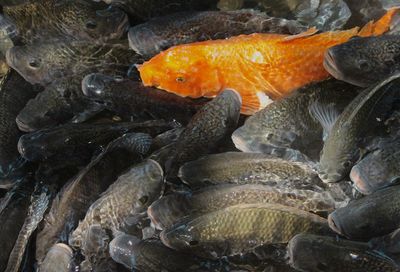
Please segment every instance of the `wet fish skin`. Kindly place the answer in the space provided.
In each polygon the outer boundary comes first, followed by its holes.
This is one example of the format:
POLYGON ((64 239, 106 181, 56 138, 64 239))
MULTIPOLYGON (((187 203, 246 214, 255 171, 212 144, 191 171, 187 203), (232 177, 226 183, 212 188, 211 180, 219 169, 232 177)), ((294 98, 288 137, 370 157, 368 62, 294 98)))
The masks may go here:
POLYGON ((30 161, 38 161, 45 160, 57 154, 78 154, 82 152, 82 149, 87 149, 92 153, 113 140, 129 132, 137 132, 146 133, 154 137, 158 134, 176 126, 177 124, 172 122, 168 122, 163 120, 150 120, 152 121, 140 122, 100 123, 96 124, 68 124, 48 129, 40 130, 33 133, 23 135, 19 140, 18 145, 18 149, 21 155, 26 159, 30 161))
POLYGON ((358 88, 346 83, 331 79, 324 81, 310 84, 298 90, 290 96, 276 101, 247 119, 244 125, 236 130, 232 135, 232 139, 238 149, 247 152, 256 152, 269 153, 271 148, 280 147, 288 148, 298 150, 314 160, 319 160, 319 154, 322 148, 323 128, 310 110, 314 107, 329 107, 333 106, 333 110, 340 113, 357 94, 358 88))
POLYGON ((381 236, 389 233, 397 229, 400 221, 399 204, 399 195, 400 193, 399 186, 392 186, 379 190, 372 194, 351 202, 345 207, 337 209, 329 215, 328 219, 330 227, 339 234, 352 239, 363 240, 368 240, 371 238, 381 236))
POLYGON ((204 187, 208 184, 221 184, 225 183, 242 184, 262 184, 285 188, 310 189, 318 191, 322 191, 326 186, 322 183, 317 174, 309 165, 303 163, 287 161, 270 155, 258 153, 232 152, 221 153, 205 156, 195 161, 189 162, 183 165, 180 169, 178 175, 181 180, 194 188, 204 187))
POLYGON ((140 271, 156 272, 159 271, 198 271, 199 267, 198 260, 192 256, 184 253, 185 252, 178 252, 165 246, 158 240, 151 239, 147 240, 141 240, 134 236, 122 234, 112 240, 110 244, 110 254, 114 261, 122 264, 130 270, 134 269, 140 271))
POLYGON ((10 254, 9 258, 5 272, 9 272, 13 271, 16 272, 20 271, 20 269, 25 252, 27 248, 28 243, 31 238, 32 234, 36 229, 42 220, 45 213, 49 205, 50 195, 45 187, 41 188, 35 188, 35 192, 32 196, 32 201, 29 207, 28 213, 24 223, 19 233, 18 237, 12 250, 10 254))
POLYGON ((13 187, 14 193, 6 206, 0 214, 0 242, 2 246, 2 250, 0 252, 0 271, 5 271, 9 257, 9 256, 13 248, 26 217, 28 213, 28 210, 30 205, 31 195, 34 189, 34 183, 30 177, 24 177, 22 181, 18 182, 14 188, 13 187))
POLYGON ((288 246, 288 250, 290 258, 290 262, 293 267, 301 271, 317 272, 321 271, 332 272, 340 271, 359 272, 400 271, 395 262, 382 254, 371 251, 367 243, 363 243, 350 241, 333 237, 327 237, 308 234, 299 234, 290 241, 288 246))
POLYGON ((129 48, 127 41, 123 40, 106 43, 83 41, 70 41, 63 39, 58 41, 38 42, 23 46, 14 46, 7 51, 6 56, 8 65, 19 72, 27 81, 33 84, 37 83, 43 85, 47 85, 58 79, 74 75, 83 75, 95 72, 103 72, 112 75, 125 76, 130 66, 140 61, 140 57, 129 48))
POLYGON ((324 144, 321 154, 319 170, 319 175, 322 180, 326 182, 337 182, 344 178, 350 171, 352 167, 359 158, 360 154, 359 145, 360 141, 370 129, 376 126, 379 118, 383 118, 391 109, 392 105, 397 99, 395 93, 400 89, 400 72, 389 77, 376 85, 369 88, 360 93, 345 109, 338 118, 334 124, 324 144))
POLYGON ((3 15, 5 19, 10 21, 17 30, 19 38, 25 43, 31 43, 39 40, 43 41, 57 37, 67 37, 71 39, 79 40, 83 39, 88 40, 100 40, 104 41, 112 39, 119 39, 127 30, 129 24, 127 15, 121 10, 117 8, 111 8, 107 9, 107 5, 90 1, 69 1, 43 0, 23 4, 15 6, 5 6, 3 9, 3 15))
POLYGON ((71 121, 74 122, 82 122, 104 109, 103 105, 89 99, 82 93, 81 86, 81 79, 76 76, 71 76, 54 82, 48 86, 34 98, 30 100, 17 116, 16 120, 19 129, 26 132, 30 132, 45 128, 51 127, 71 121))
POLYGON ((160 196, 163 183, 163 171, 160 165, 156 162, 152 160, 147 160, 142 163, 132 167, 123 174, 103 193, 101 197, 92 204, 88 210, 84 219, 80 222, 78 226, 69 237, 69 244, 77 249, 82 246, 82 237, 91 225, 99 224, 102 228, 114 231, 119 230, 126 224, 125 221, 129 216, 133 216, 146 211, 148 206, 160 196))
POLYGON ((300 24, 295 21, 271 17, 261 12, 254 10, 240 10, 238 11, 214 11, 192 12, 184 12, 155 18, 142 24, 137 25, 129 29, 128 36, 130 47, 138 53, 146 58, 152 57, 158 53, 175 45, 183 44, 212 39, 223 39, 242 34, 261 33, 269 33, 296 34, 306 30, 306 27, 300 24))
POLYGON ((377 37, 356 37, 343 44, 332 47, 325 54, 324 66, 330 74, 336 78, 359 86, 366 87, 374 84, 384 79, 396 71, 400 69, 400 35, 384 35, 377 37))
POLYGON ((148 209, 147 213, 156 227, 160 229, 170 228, 174 224, 186 216, 190 216, 201 215, 234 205, 241 204, 250 204, 263 203, 280 204, 300 209, 306 211, 311 211, 315 212, 322 211, 333 211, 337 203, 328 192, 315 192, 304 190, 297 190, 280 188, 264 185, 252 184, 240 185, 226 184, 224 185, 210 186, 192 193, 175 193, 164 196, 152 203, 148 209))
POLYGON ((185 163, 196 159, 208 153, 217 147, 220 142, 229 135, 230 135, 237 125, 240 113, 241 101, 241 96, 234 90, 227 89, 203 106, 192 118, 178 139, 175 148, 166 164, 167 175, 171 177, 175 176, 178 171, 180 166, 185 163))
POLYGON ((38 271, 43 272, 69 272, 73 265, 73 252, 71 248, 67 245, 62 243, 57 243, 51 247, 46 256, 42 264, 39 266, 38 271))
POLYGON ((214 0, 176 0, 172 3, 167 0, 103 0, 105 3, 115 5, 121 8, 134 18, 141 20, 147 20, 152 17, 155 17, 181 11, 196 10, 204 10, 209 9, 214 6, 215 2, 214 0))
POLYGON ((163 243, 169 247, 179 250, 189 250, 195 254, 207 258, 213 258, 243 253, 263 244, 284 243, 288 242, 294 235, 304 232, 321 233, 327 233, 327 224, 325 219, 314 214, 302 211, 294 208, 276 204, 243 204, 232 206, 197 217, 193 218, 189 217, 183 220, 172 227, 163 231, 160 236, 163 243))
POLYGON ((73 179, 63 187, 54 201, 49 213, 46 217, 46 223, 42 231, 38 233, 37 238, 36 257, 40 264, 49 248, 57 241, 66 242, 68 239, 68 235, 77 225, 80 219, 83 219, 87 210, 100 194, 108 188, 111 183, 115 181, 120 173, 133 163, 140 161, 151 145, 151 139, 149 135, 138 133, 129 133, 115 140, 108 145, 106 149, 73 179))
POLYGON ((0 121, 1 119, 0 130, 0 187, 9 187, 9 185, 13 183, 14 178, 16 178, 22 173, 18 173, 21 168, 24 164, 24 160, 20 157, 16 147, 16 145, 21 134, 15 122, 15 119, 18 113, 24 106, 27 101, 36 95, 36 88, 28 83, 16 72, 10 69, 7 74, 0 83, 0 121))
POLYGON ((353 181, 356 189, 364 194, 370 194, 382 188, 396 183, 400 177, 400 169, 398 163, 400 156, 400 142, 397 138, 392 140, 388 140, 366 156, 351 169, 350 176, 351 180, 353 181))
POLYGON ((207 100, 194 100, 187 98, 183 98, 154 88, 144 87, 141 82, 116 78, 100 74, 90 74, 83 79, 82 84, 82 88, 85 95, 91 99, 105 103, 107 108, 126 118, 136 117, 151 118, 162 118, 168 120, 174 119, 185 124, 190 118, 200 107, 204 105, 207 100))

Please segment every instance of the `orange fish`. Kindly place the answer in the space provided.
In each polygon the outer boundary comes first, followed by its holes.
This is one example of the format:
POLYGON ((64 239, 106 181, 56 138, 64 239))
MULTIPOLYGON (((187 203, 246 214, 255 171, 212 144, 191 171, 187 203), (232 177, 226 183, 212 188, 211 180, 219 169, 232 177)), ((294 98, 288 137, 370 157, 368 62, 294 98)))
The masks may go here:
POLYGON ((196 98, 201 97, 213 97, 226 88, 233 88, 242 95, 242 114, 252 114, 263 108, 274 100, 286 96, 300 87, 314 81, 320 81, 330 76, 323 66, 324 53, 331 47, 347 41, 354 36, 365 36, 380 35, 389 30, 392 20, 400 8, 392 8, 378 22, 371 22, 364 26, 361 30, 357 27, 348 30, 327 32, 316 34, 317 30, 313 28, 303 33, 296 35, 266 34, 259 34, 243 35, 223 40, 213 40, 176 46, 164 51, 138 67, 144 86, 156 86, 156 87, 181 96, 196 98))

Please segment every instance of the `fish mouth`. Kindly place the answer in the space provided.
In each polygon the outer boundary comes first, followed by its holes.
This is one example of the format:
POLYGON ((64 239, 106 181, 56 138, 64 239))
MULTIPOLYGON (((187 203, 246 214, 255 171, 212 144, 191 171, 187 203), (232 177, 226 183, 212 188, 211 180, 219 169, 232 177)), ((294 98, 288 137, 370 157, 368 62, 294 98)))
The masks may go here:
POLYGON ((344 236, 344 235, 340 229, 340 225, 337 224, 335 218, 333 217, 335 217, 334 213, 330 213, 332 214, 329 214, 328 219, 328 224, 331 229, 337 233, 343 236, 344 236))
POLYGON ((18 129, 22 131, 23 132, 29 132, 27 133, 35 131, 35 128, 33 128, 28 125, 22 121, 17 116, 16 121, 16 122, 18 129))
POLYGON ((342 72, 338 69, 337 64, 335 60, 334 53, 332 49, 328 49, 325 54, 324 59, 323 65, 326 70, 329 73, 335 78, 339 80, 343 80, 344 78, 344 76, 342 72))
POLYGON ((128 39, 130 48, 140 55, 145 56, 143 57, 149 58, 155 55, 163 49, 162 41, 160 41, 152 30, 144 26, 137 26, 129 29, 128 34, 128 39))
POLYGON ((355 189, 361 193, 367 195, 371 193, 372 193, 372 189, 369 185, 367 181, 367 180, 363 174, 363 173, 359 168, 358 166, 354 166, 351 171, 350 174, 350 178, 353 182, 355 189))

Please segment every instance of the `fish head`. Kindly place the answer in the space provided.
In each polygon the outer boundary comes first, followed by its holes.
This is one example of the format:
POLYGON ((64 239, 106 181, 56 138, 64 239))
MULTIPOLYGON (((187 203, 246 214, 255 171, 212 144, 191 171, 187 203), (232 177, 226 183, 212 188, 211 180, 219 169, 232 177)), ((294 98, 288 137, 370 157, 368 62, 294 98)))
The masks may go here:
POLYGON ((67 11, 62 13, 63 19, 62 17, 63 22, 66 26, 65 30, 74 36, 80 36, 88 35, 89 38, 107 40, 121 38, 128 29, 129 25, 129 20, 127 14, 119 8, 111 6, 107 7, 107 5, 103 3, 97 3, 89 1, 72 1, 67 4, 67 11))
POLYGON ((122 264, 128 268, 132 269, 136 267, 136 263, 137 255, 140 254, 140 248, 141 240, 134 236, 125 234, 121 234, 116 237, 110 242, 109 247, 109 252, 112 259, 116 262, 122 264))
POLYGON ((21 156, 30 161, 37 161, 41 159, 41 158, 45 158, 49 157, 54 154, 49 153, 47 148, 47 144, 51 144, 51 141, 46 143, 46 140, 52 140, 50 139, 44 139, 43 137, 39 137, 45 132, 39 131, 34 133, 26 134, 20 137, 17 147, 19 152, 21 156))
POLYGON ((167 40, 163 37, 156 34, 153 29, 145 25, 138 25, 129 29, 128 34, 128 38, 130 47, 136 52, 141 55, 147 57, 151 57, 164 50, 167 49, 167 44, 168 44, 167 40))
POLYGON ((143 64, 138 68, 142 81, 145 86, 153 86, 182 96, 199 97, 203 96, 208 97, 212 97, 223 88, 218 75, 218 70, 212 67, 204 57, 200 48, 190 45, 185 45, 171 48, 159 54, 143 64))
POLYGON ((115 83, 124 79, 122 79, 118 77, 114 77, 98 73, 91 73, 93 74, 89 74, 83 78, 81 86, 82 88, 83 94, 88 97, 95 99, 103 99, 107 98, 107 94, 112 91, 111 85, 112 87, 113 83, 115 83))
POLYGON ((332 47, 325 52, 324 65, 325 69, 334 77, 338 79, 358 86, 365 87, 369 86, 383 79, 392 73, 394 68, 400 59, 400 52, 399 39, 388 38, 385 36, 380 37, 355 37, 343 44, 332 47))
POLYGON ((68 267, 72 267, 73 257, 73 252, 71 248, 67 245, 62 243, 58 243, 53 246, 50 249, 47 253, 45 258, 39 267, 39 271, 48 271, 54 269, 57 271, 62 271, 68 267))
POLYGON ((34 99, 30 100, 17 116, 16 121, 19 129, 25 132, 29 132, 53 126, 69 120, 74 116, 74 110, 80 110, 77 108, 81 107, 83 111, 90 107, 84 100, 81 96, 84 97, 80 89, 80 82, 75 82, 76 80, 72 78, 67 78, 61 81, 56 81, 50 85, 47 86, 44 91, 40 92, 34 99))
POLYGON ((318 172, 320 178, 325 182, 330 183, 337 182, 341 180, 349 173, 357 158, 358 158, 359 150, 355 150, 352 148, 348 147, 349 141, 343 137, 336 142, 330 141, 328 140, 325 144, 323 148, 320 160, 318 172))
POLYGON ((40 44, 38 43, 27 46, 16 46, 9 49, 6 54, 6 57, 8 65, 20 73, 24 78, 24 79, 32 84, 37 84, 46 85, 57 79, 61 79, 65 74, 65 69, 70 69, 64 66, 68 61, 68 55, 64 54, 67 49, 64 45, 55 42, 53 43, 40 44))
POLYGON ((322 241, 318 241, 318 236, 306 234, 299 234, 292 238, 288 245, 289 262, 291 266, 300 271, 329 271, 330 264, 330 259, 331 255, 322 246, 322 241))

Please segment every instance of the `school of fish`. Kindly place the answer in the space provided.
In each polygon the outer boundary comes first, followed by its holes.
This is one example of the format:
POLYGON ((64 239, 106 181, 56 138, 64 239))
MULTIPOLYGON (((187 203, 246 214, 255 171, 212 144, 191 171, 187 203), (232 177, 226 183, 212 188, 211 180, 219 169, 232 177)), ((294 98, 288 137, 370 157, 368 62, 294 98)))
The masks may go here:
POLYGON ((97 271, 184 272, 274 271, 285 272, 400 272, 400 86, 400 0, 174 0, 0 0, 0 272, 36 271, 45 272, 97 271))

